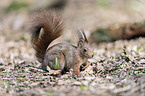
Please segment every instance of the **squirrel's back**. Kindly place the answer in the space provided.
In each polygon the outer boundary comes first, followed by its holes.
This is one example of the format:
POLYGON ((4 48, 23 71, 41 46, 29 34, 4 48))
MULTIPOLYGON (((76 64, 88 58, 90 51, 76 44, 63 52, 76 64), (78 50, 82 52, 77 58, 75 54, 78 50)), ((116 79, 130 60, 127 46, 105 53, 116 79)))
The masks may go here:
POLYGON ((61 35, 63 31, 63 27, 64 23, 62 21, 60 16, 56 15, 55 11, 50 10, 48 11, 43 10, 39 13, 35 14, 35 15, 32 21, 31 32, 32 34, 31 39, 32 37, 31 41, 33 45, 33 49, 34 47, 36 54, 36 56, 40 62, 41 61, 44 59, 44 56, 49 45, 52 41, 60 36, 61 36, 61 35), (44 30, 41 30, 42 29, 44 30))

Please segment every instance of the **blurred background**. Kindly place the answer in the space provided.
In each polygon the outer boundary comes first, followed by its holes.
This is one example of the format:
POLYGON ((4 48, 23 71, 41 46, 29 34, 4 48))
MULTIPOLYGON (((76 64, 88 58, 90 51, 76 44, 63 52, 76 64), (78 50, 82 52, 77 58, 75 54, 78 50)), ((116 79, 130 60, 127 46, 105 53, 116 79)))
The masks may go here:
POLYGON ((29 39, 29 30, 31 18, 34 13, 40 11, 40 9, 44 9, 48 10, 50 9, 54 9, 62 16, 65 23, 65 28, 64 37, 59 40, 70 42, 76 42, 74 39, 75 37, 77 41, 77 35, 74 33, 79 29, 84 29, 91 42, 95 42, 96 43, 104 41, 112 41, 120 39, 129 39, 133 37, 140 36, 144 36, 145 31, 144 33, 145 27, 144 29, 145 11, 144 13, 145 7, 145 1, 143 0, 40 0, 0 0, 0 36, 1 38, 5 38, 5 40, 18 40, 22 39, 26 40, 29 39), (138 32, 138 30, 142 31, 143 32, 138 32), (138 29, 138 28, 142 28, 143 29, 138 29))
POLYGON ((47 96, 45 95, 54 96, 79 96, 94 96, 102 96, 102 92, 104 96, 133 96, 145 96, 140 92, 144 93, 145 81, 143 77, 145 76, 145 33, 145 0, 0 0, 0 96, 42 96, 47 96), (44 9, 47 10, 51 9, 55 9, 62 17, 65 23, 65 28, 63 36, 54 41, 52 44, 59 42, 67 42, 72 44, 77 45, 78 37, 76 33, 77 29, 84 29, 87 36, 91 45, 94 49, 94 57, 89 60, 91 66, 87 68, 88 76, 81 78, 73 78, 75 77, 69 74, 73 74, 71 72, 65 75, 60 78, 54 78, 50 75, 44 73, 40 68, 39 70, 41 64, 36 60, 35 53, 31 45, 30 40, 30 33, 29 29, 31 25, 31 21, 34 14, 40 12, 40 9, 44 9))

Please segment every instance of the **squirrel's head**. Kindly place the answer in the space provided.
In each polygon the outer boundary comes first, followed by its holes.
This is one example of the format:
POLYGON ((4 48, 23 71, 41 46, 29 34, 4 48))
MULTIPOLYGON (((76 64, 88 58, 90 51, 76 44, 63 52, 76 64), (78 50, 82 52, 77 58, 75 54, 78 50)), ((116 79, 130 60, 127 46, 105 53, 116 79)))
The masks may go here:
POLYGON ((77 31, 78 37, 79 35, 79 40, 77 48, 78 48, 79 54, 82 56, 80 57, 87 58, 92 58, 94 55, 94 50, 93 49, 88 42, 88 41, 85 34, 83 30, 79 31, 77 31))

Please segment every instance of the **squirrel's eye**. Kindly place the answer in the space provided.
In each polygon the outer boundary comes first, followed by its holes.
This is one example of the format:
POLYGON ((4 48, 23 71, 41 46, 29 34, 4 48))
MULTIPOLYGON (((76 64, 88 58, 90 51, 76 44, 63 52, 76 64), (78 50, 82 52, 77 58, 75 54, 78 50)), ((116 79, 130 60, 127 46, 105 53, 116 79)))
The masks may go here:
POLYGON ((85 47, 84 52, 87 52, 87 49, 85 47))

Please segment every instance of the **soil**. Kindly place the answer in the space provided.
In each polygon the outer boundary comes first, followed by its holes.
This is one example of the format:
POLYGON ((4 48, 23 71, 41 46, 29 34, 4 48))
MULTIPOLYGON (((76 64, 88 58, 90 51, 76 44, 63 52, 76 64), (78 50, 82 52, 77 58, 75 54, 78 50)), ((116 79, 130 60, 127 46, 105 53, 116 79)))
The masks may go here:
MULTIPOLYGON (((73 70, 59 77, 55 75, 59 72, 48 68, 51 72, 45 72, 40 68, 40 64, 35 57, 35 53, 31 45, 30 40, 30 36, 28 30, 30 18, 32 14, 28 7, 24 10, 14 11, 6 13, 4 11, 10 3, 10 0, 5 0, 0 12, 2 13, 0 16, 0 51, 0 96, 47 96, 107 96, 105 95, 112 96, 130 95, 133 96, 144 96, 145 92, 145 37, 140 37, 135 39, 127 40, 119 40, 112 42, 91 43, 91 45, 94 49, 95 54, 93 58, 88 61, 92 64, 80 73, 85 75, 80 77, 73 75, 73 70)), ((90 7, 92 3, 87 3, 87 0, 85 0, 84 4, 81 4, 81 0, 76 3, 83 6, 82 8, 80 5, 80 10, 76 12, 80 12, 83 7, 89 6, 88 10, 83 11, 80 16, 84 15, 82 19, 78 18, 78 13, 77 15, 70 13, 74 16, 71 17, 69 13, 75 11, 70 11, 73 5, 76 0, 70 0, 59 12, 63 15, 64 19, 70 26, 66 25, 65 34, 68 30, 68 38, 66 34, 56 41, 53 43, 62 42, 68 42, 76 45, 77 40, 72 40, 75 38, 69 38, 69 36, 75 36, 77 39, 76 34, 69 34, 75 30, 71 30, 76 26, 79 27, 79 25, 85 29, 88 37, 91 31, 97 28, 100 28, 102 23, 102 27, 107 26, 115 22, 118 24, 123 24, 118 21, 111 21, 114 19, 109 14, 103 18, 101 15, 97 15, 98 18, 93 21, 90 20, 90 24, 88 21, 91 15, 85 15, 84 16, 85 12, 89 14, 96 11, 92 10, 95 6, 90 7), (100 23, 99 20, 107 20, 104 18, 112 18, 105 22, 100 23), (79 24, 83 21, 82 25, 79 24), (87 25, 90 28, 86 28, 87 25), (70 23, 72 19, 72 23, 70 23)), ((118 10, 114 8, 116 4, 115 1, 102 0, 105 2, 109 2, 110 3, 99 3, 103 8, 98 9, 96 13, 101 12, 100 14, 106 14, 104 8, 109 7, 109 12, 113 12, 110 14, 117 14, 118 10)), ((142 14, 142 18, 137 18, 141 16, 136 15, 132 16, 137 22, 144 20, 145 16, 140 10, 145 8, 141 5, 145 2, 137 2, 137 1, 130 4, 138 4, 143 7, 136 7, 141 9, 133 11, 142 14)), ((131 22, 132 19, 129 19, 125 18, 120 19, 120 22, 131 22)), ((121 1, 116 5, 120 5, 118 8, 126 2, 121 1)), ((29 0, 24 1, 31 4, 36 1, 37 0, 32 0, 33 2, 29 2, 29 0)), ((121 12, 118 16, 122 17, 121 12)), ((128 0, 127 4, 131 2, 128 0)), ((125 16, 130 16, 129 14, 125 16)))

